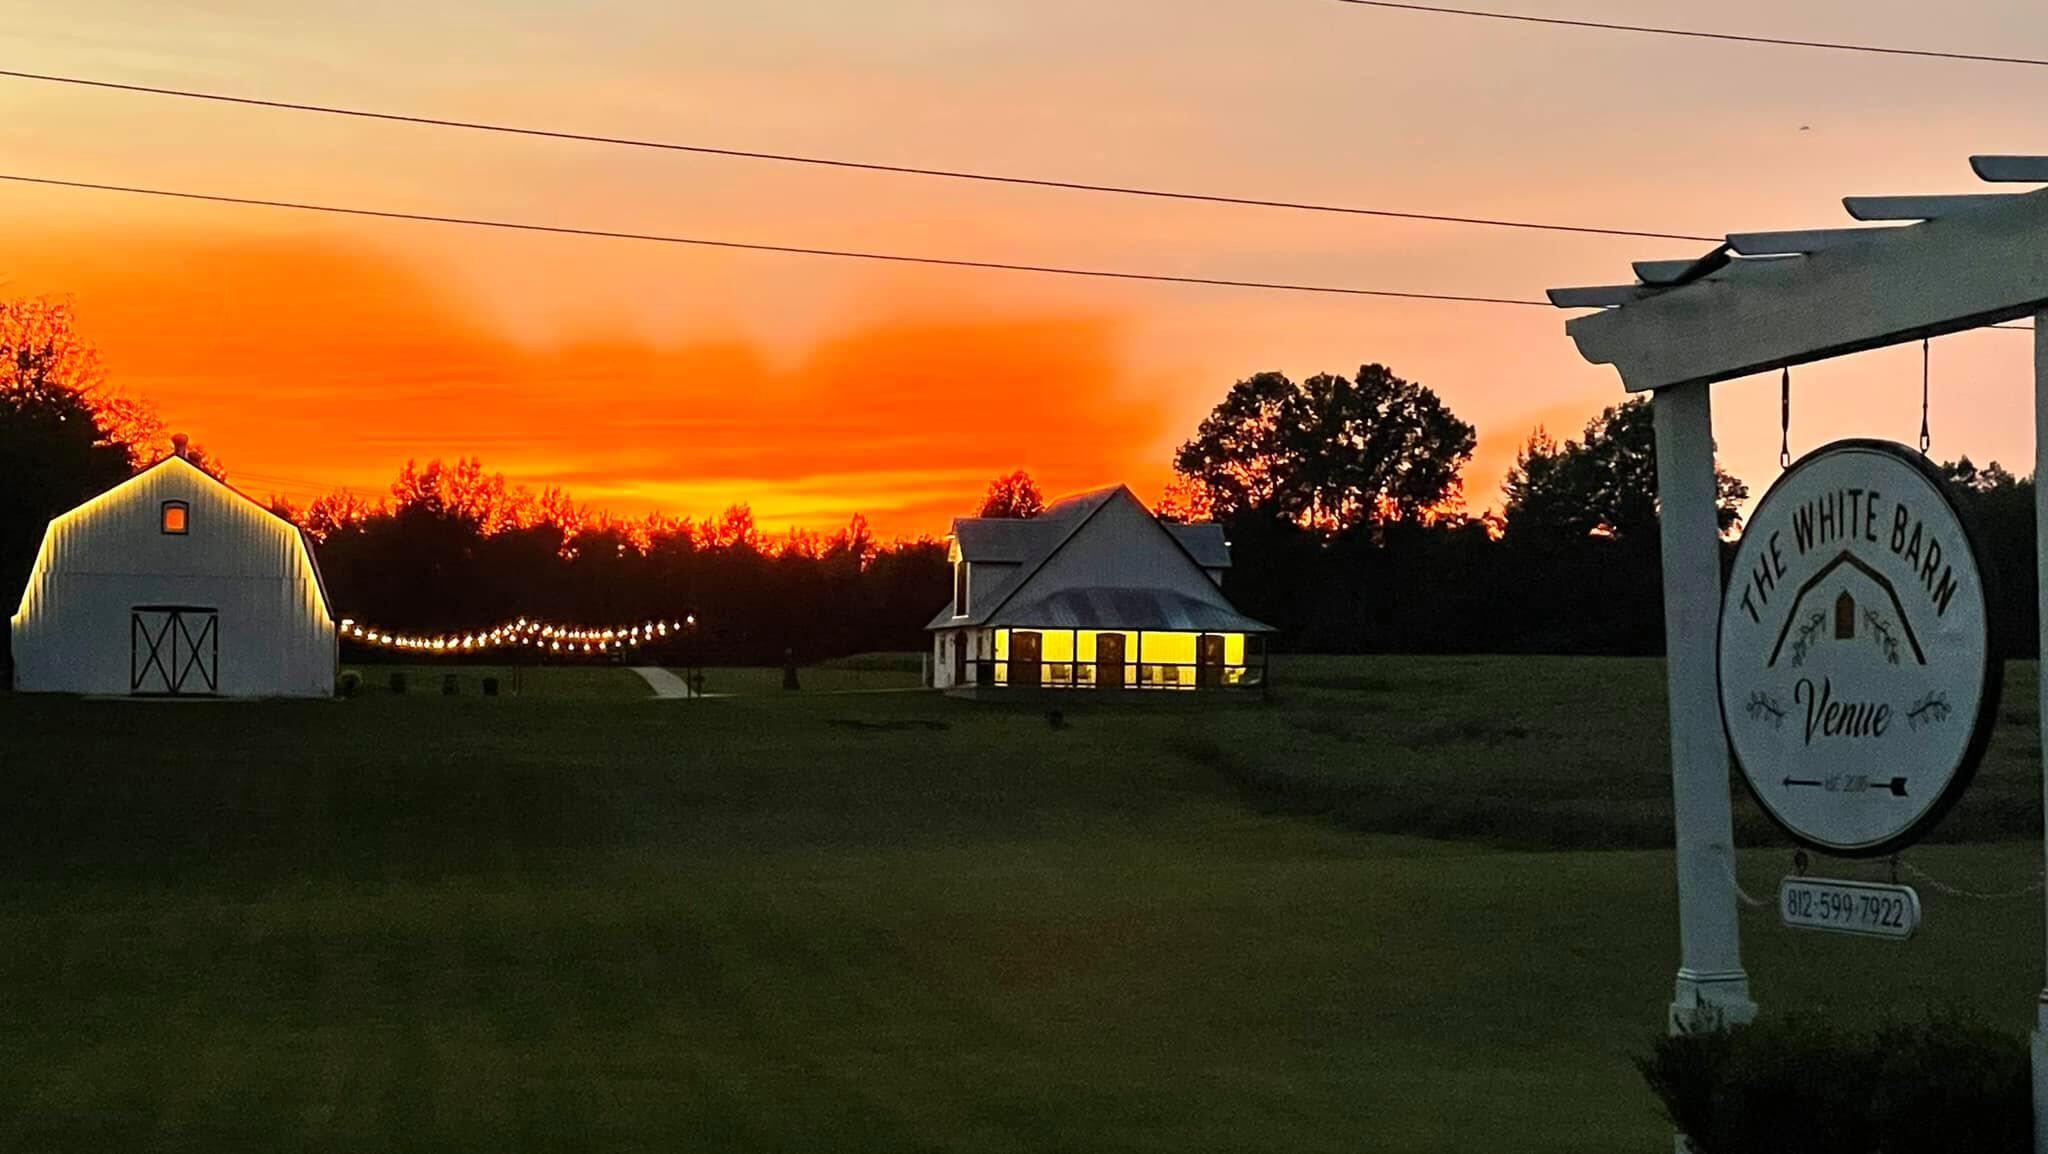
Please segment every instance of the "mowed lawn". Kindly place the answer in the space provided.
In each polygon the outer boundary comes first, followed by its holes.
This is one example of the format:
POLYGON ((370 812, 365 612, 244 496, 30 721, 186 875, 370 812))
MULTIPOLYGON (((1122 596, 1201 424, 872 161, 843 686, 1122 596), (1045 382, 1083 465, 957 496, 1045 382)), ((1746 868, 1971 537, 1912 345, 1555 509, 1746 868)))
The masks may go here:
MULTIPOLYGON (((1659 664, 1650 661, 1392 658, 1288 661, 1272 703, 1150 700, 1125 709, 1060 698, 1061 714, 911 693, 650 701, 627 670, 550 671, 517 699, 384 690, 339 703, 130 703, 0 696, 0 1150, 1660 1150, 1670 1138, 1628 1062, 1659 1030, 1677 957, 1659 664)), ((2023 1029, 2041 983, 2041 899, 1972 903, 1922 888, 1927 930, 1904 946, 1789 932, 1767 911, 1744 916, 1745 952, 1762 1003, 1849 1017, 1963 1005, 2023 1029)), ((2039 792, 2032 669, 2016 667, 1990 765, 1951 825, 1984 843, 1915 848, 1907 863, 1978 890, 2025 886, 2038 863, 2039 792)), ((1744 885, 1767 896, 1791 858, 1745 807, 1744 885)), ((1883 864, 1839 864, 1832 873, 1878 877, 1883 864)))

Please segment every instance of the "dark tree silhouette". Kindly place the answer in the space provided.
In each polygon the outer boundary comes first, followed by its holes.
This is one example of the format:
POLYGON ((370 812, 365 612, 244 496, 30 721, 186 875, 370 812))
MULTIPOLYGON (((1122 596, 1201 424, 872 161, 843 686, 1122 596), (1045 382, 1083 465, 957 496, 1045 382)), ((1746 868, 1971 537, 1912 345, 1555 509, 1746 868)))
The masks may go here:
POLYGON ((1460 472, 1477 442, 1473 427, 1458 419, 1431 389, 1396 376, 1384 365, 1366 364, 1353 379, 1322 373, 1298 384, 1274 371, 1239 381, 1175 456, 1175 471, 1200 487, 1214 515, 1227 521, 1251 513, 1285 518, 1328 534, 1422 518, 1460 496, 1460 472))
MULTIPOLYGON (((1657 523, 1657 481, 1654 432, 1649 400, 1639 398, 1608 408, 1586 425, 1581 439, 1558 443, 1540 429, 1529 438, 1504 484, 1506 536, 1512 541, 1541 537, 1556 540, 1580 540, 1593 535, 1635 541, 1654 540, 1657 523)), ((1748 488, 1743 482, 1717 467, 1718 517, 1724 533, 1736 528, 1748 488)))
POLYGON ((1994 640, 2007 656, 2018 657, 2032 656, 2038 648, 2038 622, 2035 499, 2035 479, 2016 477, 1994 461, 1980 470, 1967 456, 1940 466, 1979 537, 1997 630, 1994 640))
MULTIPOLYGON (((779 663, 787 649, 806 661, 874 650, 922 650, 922 626, 951 587, 945 547, 930 540, 880 543, 862 516, 830 535, 801 530, 774 537, 761 531, 747 505, 736 505, 701 522, 657 515, 632 522, 592 512, 558 489, 535 495, 472 460, 407 462, 387 498, 373 505, 345 491, 316 500, 303 513, 338 613, 385 628, 418 631, 464 630, 530 615, 598 624, 695 616, 699 625, 644 660, 697 664, 779 663)), ((390 654, 348 645, 344 660, 374 660, 390 654)))
POLYGON ((96 353, 77 331, 73 311, 66 303, 44 300, 0 300, 0 495, 0 601, 10 609, 26 580, 46 526, 52 518, 130 476, 136 467, 155 457, 162 428, 149 407, 108 390, 96 353))
POLYGON ((988 518, 1030 519, 1044 513, 1045 505, 1041 492, 1032 477, 1025 470, 1017 470, 990 483, 978 516, 988 518))

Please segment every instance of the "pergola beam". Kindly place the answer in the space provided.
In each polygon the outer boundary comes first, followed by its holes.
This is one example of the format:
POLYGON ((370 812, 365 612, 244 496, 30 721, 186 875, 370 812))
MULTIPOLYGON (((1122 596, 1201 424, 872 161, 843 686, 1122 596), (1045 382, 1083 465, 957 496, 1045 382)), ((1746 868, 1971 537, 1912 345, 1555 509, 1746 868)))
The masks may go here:
POLYGON ((1771 231, 1728 234, 1727 240, 1732 252, 1747 257, 1788 254, 1806 255, 1860 243, 1889 232, 1890 227, 1771 231))
POLYGON ((1960 213, 1981 211, 2013 198, 2011 194, 1962 194, 1957 195, 1885 196, 1851 196, 1842 198, 1845 211, 1856 221, 1920 221, 1941 219, 1960 213))
POLYGON ((1909 227, 1867 230, 1856 242, 1822 247, 1797 260, 1742 261, 1702 279, 1567 322, 1567 329, 1588 361, 1616 366, 1630 392, 1728 379, 2023 317, 2048 304, 2048 189, 1987 199, 1982 207, 1909 227))
POLYGON ((1546 295, 1554 306, 1562 308, 1604 308, 1629 304, 1653 295, 1657 290, 1641 284, 1594 286, 1549 289, 1546 295))
POLYGON ((1982 155, 1971 157, 1970 162, 1978 178, 1988 182, 2048 183, 2048 156, 2024 155, 1982 155))

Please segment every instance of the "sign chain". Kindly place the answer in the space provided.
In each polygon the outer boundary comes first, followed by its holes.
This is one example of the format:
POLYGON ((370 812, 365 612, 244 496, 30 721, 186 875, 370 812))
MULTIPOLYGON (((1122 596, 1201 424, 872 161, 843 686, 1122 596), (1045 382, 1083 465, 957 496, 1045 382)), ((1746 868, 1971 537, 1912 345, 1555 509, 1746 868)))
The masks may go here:
POLYGON ((1905 871, 1937 891, 1949 896, 1977 900, 1995 901, 2016 899, 2040 893, 2048 882, 2048 872, 2038 871, 2033 882, 2022 888, 2003 891, 1987 892, 1974 891, 1952 885, 1930 875, 1910 861, 1903 860, 1899 863, 1905 871))
POLYGON ((1791 386, 1788 366, 1783 370, 1781 380, 1781 450, 1779 460, 1781 470, 1789 468, 1792 459, 1789 447, 1789 429, 1791 410, 1791 386))
POLYGON ((1919 448, 1923 457, 1928 454, 1931 446, 1931 437, 1929 425, 1929 372, 1930 342, 1928 338, 1923 338, 1923 362, 1922 417, 1919 438, 1919 448))
POLYGON ((1744 906, 1753 909, 1762 909, 1767 908, 1774 904, 1755 897, 1747 892, 1741 884, 1731 864, 1727 866, 1727 875, 1738 899, 1744 906))
MULTIPOLYGON (((1896 866, 1934 890, 1947 896, 1971 900, 1992 901, 2016 900, 2041 893, 2048 884, 2048 870, 2037 871, 2034 880, 2024 887, 2000 891, 1977 891, 1953 885, 1931 875, 1910 861, 1898 857, 1896 866)), ((1751 909, 1763 909, 1771 907, 1773 903, 1755 897, 1744 888, 1731 865, 1726 872, 1740 904, 1751 909)), ((1898 881, 1894 873, 1894 884, 1898 881)))

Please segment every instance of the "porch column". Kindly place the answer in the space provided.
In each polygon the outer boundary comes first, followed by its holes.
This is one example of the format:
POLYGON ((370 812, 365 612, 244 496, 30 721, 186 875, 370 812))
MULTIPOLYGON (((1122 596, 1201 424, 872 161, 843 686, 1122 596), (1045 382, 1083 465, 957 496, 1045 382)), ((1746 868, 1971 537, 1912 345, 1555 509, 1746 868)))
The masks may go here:
POLYGON ((1719 709, 1717 642, 1721 587, 1717 493, 1708 384, 1664 388, 1654 394, 1653 411, 1661 516, 1660 520, 1681 956, 1668 1023, 1673 1032, 1749 1022, 1757 1013, 1740 959, 1732 841, 1729 755, 1719 709))
MULTIPOLYGON (((2042 608, 2039 631, 2043 654, 2048 656, 2048 493, 2044 493, 2040 485, 2048 473, 2048 389, 2048 308, 2034 314, 2035 406, 2036 441, 2035 452, 2037 556, 2037 606, 2042 608)), ((2044 988, 2037 1009, 2037 1028, 2032 1040, 2032 1054, 2035 1154, 2048 1154, 2048 988, 2044 988)), ((2038 704, 2048 710, 2048 679, 2044 679, 2038 693, 2038 704)), ((2043 798, 2048 801, 2048 750, 2044 750, 2043 798)), ((2048 854, 2048 835, 2044 835, 2044 854, 2048 854)))

